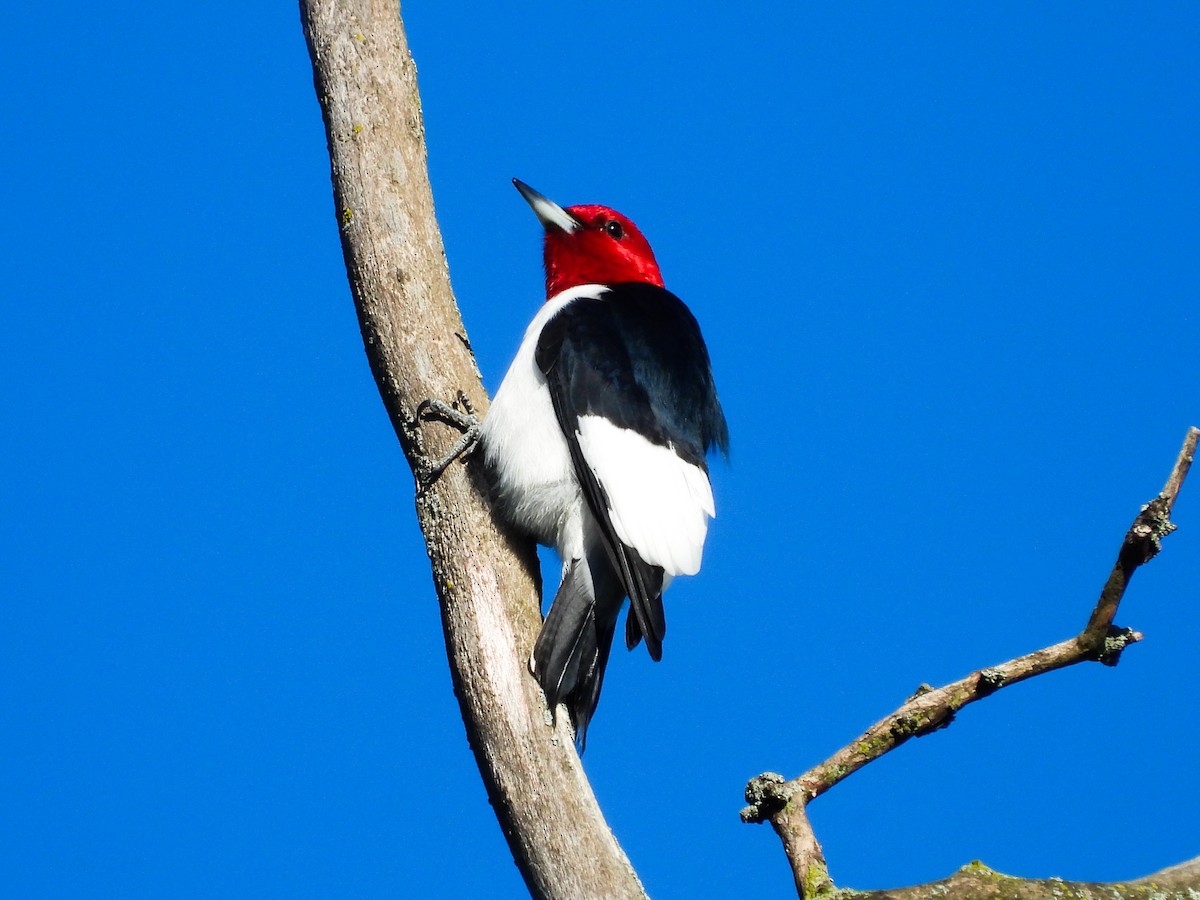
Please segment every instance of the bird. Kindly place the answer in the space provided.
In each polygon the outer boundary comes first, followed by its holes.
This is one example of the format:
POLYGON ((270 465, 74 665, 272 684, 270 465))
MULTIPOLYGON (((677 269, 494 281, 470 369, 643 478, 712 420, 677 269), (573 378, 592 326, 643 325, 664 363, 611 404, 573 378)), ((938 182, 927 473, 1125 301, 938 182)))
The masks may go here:
POLYGON ((533 648, 529 667, 543 690, 552 718, 560 704, 567 708, 581 752, 598 701, 620 611, 629 598, 624 637, 629 651, 644 640, 652 660, 660 661, 666 629, 662 593, 675 576, 697 574, 715 505, 706 460, 711 450, 728 456, 728 426, 715 388, 709 353, 697 321, 684 302, 665 288, 659 265, 645 236, 629 218, 603 205, 560 206, 515 178, 513 183, 542 224, 546 300, 531 321, 480 428, 479 441, 495 510, 514 528, 555 549, 562 562, 561 580, 533 648))

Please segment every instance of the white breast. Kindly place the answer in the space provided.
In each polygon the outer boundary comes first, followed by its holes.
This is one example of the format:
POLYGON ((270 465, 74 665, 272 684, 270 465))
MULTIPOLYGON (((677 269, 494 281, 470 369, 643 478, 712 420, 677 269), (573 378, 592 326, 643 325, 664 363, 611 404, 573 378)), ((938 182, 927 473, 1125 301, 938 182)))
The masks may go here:
POLYGON ((569 449, 554 412, 546 381, 533 358, 541 332, 550 319, 571 301, 583 297, 595 298, 606 290, 602 285, 582 285, 557 294, 543 305, 526 330, 524 338, 494 398, 481 430, 486 461, 495 474, 499 505, 505 516, 514 524, 534 535, 540 543, 556 546, 564 562, 582 555, 582 493, 572 466, 569 449))

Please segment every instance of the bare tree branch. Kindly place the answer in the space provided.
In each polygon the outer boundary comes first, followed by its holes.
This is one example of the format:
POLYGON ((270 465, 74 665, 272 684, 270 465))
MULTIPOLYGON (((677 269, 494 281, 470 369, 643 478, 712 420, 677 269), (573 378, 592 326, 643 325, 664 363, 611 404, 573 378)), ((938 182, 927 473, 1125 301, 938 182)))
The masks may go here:
POLYGON ((1196 889, 1200 881, 1200 857, 1133 881, 1114 883, 1067 882, 1060 879, 1023 879, 1002 874, 977 861, 965 866, 946 879, 918 886, 861 893, 849 891, 841 892, 846 897, 856 897, 862 900, 993 900, 1047 900, 1051 898, 1093 898, 1097 900, 1193 900, 1200 892, 1196 889))
MULTIPOLYGON (((401 445, 414 472, 422 473, 458 436, 442 422, 421 422, 416 410, 425 399, 449 401, 462 395, 482 414, 488 404, 453 296, 427 174, 423 124, 415 72, 395 0, 301 0, 300 7, 329 144, 335 208, 349 279, 371 368, 401 445)), ((416 507, 432 566, 453 679, 469 739, 491 801, 516 862, 532 895, 539 898, 646 897, 640 882, 604 820, 576 753, 567 724, 550 725, 540 689, 525 667, 540 620, 536 563, 531 544, 503 536, 464 466, 454 465, 428 489, 420 478, 416 507)))
MULTIPOLYGON (((1102 591, 1100 599, 1080 640, 1095 649, 1101 649, 1129 580, 1136 568, 1153 558, 1161 548, 1161 539, 1176 529, 1169 519, 1176 499, 1194 458, 1200 433, 1196 428, 1190 428, 1185 438, 1183 445, 1162 492, 1142 510, 1127 534, 1113 569, 1102 591)), ((1099 658, 1107 664, 1115 664, 1115 657, 1110 663, 1103 655, 1099 658)))
POLYGON ((1007 686, 1059 668, 1090 660, 1114 666, 1124 648, 1143 636, 1132 630, 1114 628, 1112 622, 1133 572, 1159 552, 1162 538, 1176 529, 1169 516, 1196 452, 1200 430, 1190 427, 1163 491, 1142 509, 1125 536, 1116 561, 1085 628, 1078 636, 998 665, 982 669, 939 689, 923 685, 899 709, 870 727, 861 737, 818 765, 791 781, 771 772, 752 778, 746 789, 747 806, 741 813, 743 821, 754 823, 769 821, 780 837, 801 897, 810 897, 832 886, 824 856, 803 807, 857 770, 911 739, 948 726, 960 709, 1007 686))

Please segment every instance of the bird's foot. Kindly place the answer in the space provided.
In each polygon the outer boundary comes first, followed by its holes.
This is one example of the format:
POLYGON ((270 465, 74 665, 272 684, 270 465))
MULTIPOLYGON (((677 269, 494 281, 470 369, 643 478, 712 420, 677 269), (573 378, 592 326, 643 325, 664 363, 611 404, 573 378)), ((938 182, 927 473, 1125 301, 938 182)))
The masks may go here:
POLYGON ((476 448, 481 432, 481 423, 475 414, 468 396, 459 390, 455 406, 436 399, 426 399, 416 409, 417 422, 438 419, 459 429, 463 433, 445 455, 439 459, 426 463, 418 474, 418 480, 422 487, 428 487, 435 483, 445 471, 455 460, 467 458, 476 448))

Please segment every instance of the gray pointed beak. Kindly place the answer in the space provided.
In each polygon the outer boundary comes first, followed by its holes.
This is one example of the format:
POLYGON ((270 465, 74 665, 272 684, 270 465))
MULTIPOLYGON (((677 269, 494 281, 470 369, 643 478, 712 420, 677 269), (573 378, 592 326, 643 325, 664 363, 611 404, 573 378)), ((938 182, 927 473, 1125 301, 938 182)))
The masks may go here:
POLYGON ((569 233, 580 227, 582 223, 561 207, 526 184, 515 178, 512 182, 522 196, 531 207, 545 229, 549 230, 553 228, 569 233))

